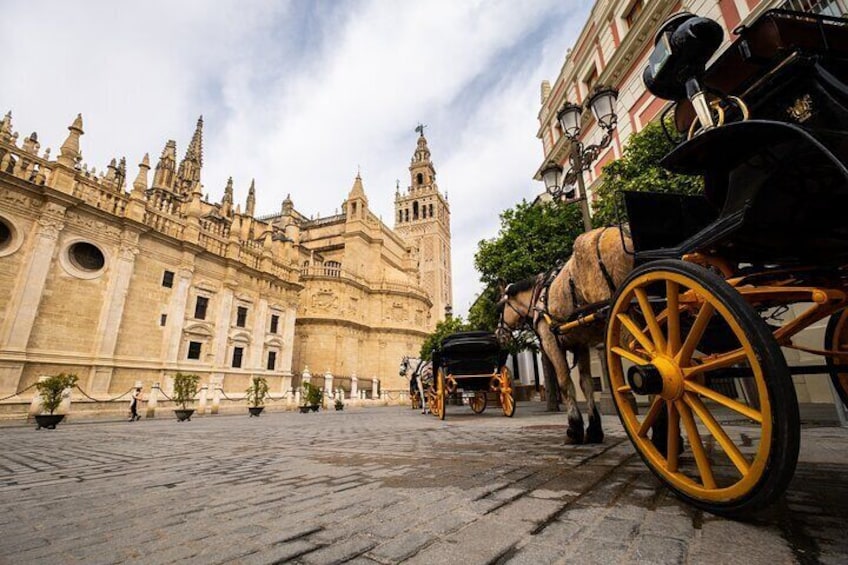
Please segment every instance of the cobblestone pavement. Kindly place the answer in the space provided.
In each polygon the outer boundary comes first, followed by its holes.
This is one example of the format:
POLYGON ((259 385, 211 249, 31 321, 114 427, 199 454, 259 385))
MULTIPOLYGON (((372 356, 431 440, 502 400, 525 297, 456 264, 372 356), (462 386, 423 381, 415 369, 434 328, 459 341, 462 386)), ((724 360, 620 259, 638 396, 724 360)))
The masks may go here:
POLYGON ((395 563, 616 563, 848 563, 848 540, 844 534, 848 508, 848 429, 819 427, 804 429, 801 461, 787 497, 754 522, 733 522, 691 509, 661 487, 634 452, 614 417, 605 417, 608 438, 603 446, 563 446, 564 415, 544 413, 539 403, 521 403, 513 420, 492 409, 476 417, 465 407, 449 407, 446 422, 399 407, 352 409, 311 414, 272 412, 257 418, 231 416, 198 417, 181 425, 167 417, 137 422, 62 423, 55 431, 35 431, 33 426, 0 428, 0 563, 271 563, 291 560, 300 563, 395 563))

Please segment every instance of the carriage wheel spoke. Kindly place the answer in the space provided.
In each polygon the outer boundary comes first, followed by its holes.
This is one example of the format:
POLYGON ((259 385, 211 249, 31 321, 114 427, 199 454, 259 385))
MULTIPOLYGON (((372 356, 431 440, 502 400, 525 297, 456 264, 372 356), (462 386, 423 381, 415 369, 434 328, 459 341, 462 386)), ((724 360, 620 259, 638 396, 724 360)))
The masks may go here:
POLYGON ((655 352, 655 347, 651 341, 636 324, 628 314, 617 314, 617 318, 646 351, 650 353, 655 352))
POLYGON ((704 424, 742 475, 744 478, 750 470, 750 465, 745 457, 698 397, 692 394, 685 394, 683 400, 692 410, 704 424))
POLYGON ((718 488, 717 487, 710 463, 692 414, 687 404, 681 400, 676 400, 675 404, 682 420, 688 436, 690 446, 693 452, 703 485, 707 488, 712 489, 718 488))
POLYGON ((688 380, 684 382, 684 389, 692 393, 699 394, 748 418, 762 425, 763 419, 761 412, 728 397, 714 390, 699 384, 693 381, 688 380))
POLYGON ((662 351, 666 349, 666 341, 644 288, 635 288, 634 292, 643 314, 653 341, 656 350, 662 351))
POLYGON ((679 414, 675 406, 673 401, 667 402, 668 412, 667 444, 667 469, 671 472, 677 472, 678 468, 680 448, 680 419, 679 414))
POLYGON ((664 400, 660 397, 656 395, 649 410, 641 424, 637 434, 640 437, 647 438, 647 434, 659 415, 664 405, 664 400))
POLYGON ((679 296, 679 286, 675 281, 667 280, 666 283, 667 307, 667 330, 668 334, 667 347, 667 353, 673 356, 678 352, 681 346, 680 323, 679 296))
POLYGON ((682 366, 686 366, 691 359, 692 355, 701 339, 714 312, 714 308, 709 302, 704 302, 684 343, 675 356, 675 361, 682 366))
POLYGON ((649 363, 648 359, 642 357, 633 351, 630 351, 620 347, 616 346, 611 348, 611 351, 616 354, 623 358, 628 360, 638 365, 643 365, 649 363))
POLYGON ((703 363, 683 369, 684 378, 688 379, 694 376, 705 372, 727 367, 744 361, 747 357, 747 353, 741 348, 721 355, 703 363))

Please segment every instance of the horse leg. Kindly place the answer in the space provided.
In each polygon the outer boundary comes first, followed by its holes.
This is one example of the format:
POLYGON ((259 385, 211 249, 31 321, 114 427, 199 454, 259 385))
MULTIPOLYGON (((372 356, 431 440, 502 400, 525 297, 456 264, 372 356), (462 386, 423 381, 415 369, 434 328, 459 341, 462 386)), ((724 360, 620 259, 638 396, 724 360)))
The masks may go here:
POLYGON ((538 333, 542 347, 555 369, 559 386, 568 420, 568 427, 566 435, 566 444, 583 444, 584 434, 583 420, 575 399, 575 388, 571 379, 565 352, 560 348, 556 337, 550 330, 549 326, 543 320, 538 327, 538 333))
POLYGON ((428 414, 428 405, 426 401, 423 384, 423 380, 420 374, 417 379, 417 384, 421 401, 422 414, 428 414))
POLYGON ((578 357, 578 365, 581 389, 587 401, 588 419, 588 427, 586 433, 586 443, 602 443, 604 438, 601 421, 601 417, 596 405, 594 397, 594 383, 591 372, 591 365, 590 350, 588 346, 584 345, 580 345, 574 349, 578 357))

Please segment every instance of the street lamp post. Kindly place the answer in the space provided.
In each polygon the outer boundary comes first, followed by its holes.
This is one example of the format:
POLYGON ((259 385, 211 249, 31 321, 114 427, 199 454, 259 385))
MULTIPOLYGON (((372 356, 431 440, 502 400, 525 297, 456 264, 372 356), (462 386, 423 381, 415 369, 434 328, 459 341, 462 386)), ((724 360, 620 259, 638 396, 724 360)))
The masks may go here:
POLYGON ((564 134, 571 143, 571 152, 569 158, 569 169, 563 174, 563 167, 554 161, 549 162, 541 172, 546 190, 554 199, 573 200, 575 183, 579 193, 577 199, 580 203, 585 233, 592 229, 588 198, 585 188, 583 174, 600 155, 601 151, 609 146, 612 140, 612 132, 618 123, 615 108, 618 92, 612 88, 599 86, 587 100, 585 107, 567 101, 557 115, 557 119, 564 134), (590 109, 603 132, 601 140, 597 144, 585 145, 580 141, 582 115, 586 108, 590 109))

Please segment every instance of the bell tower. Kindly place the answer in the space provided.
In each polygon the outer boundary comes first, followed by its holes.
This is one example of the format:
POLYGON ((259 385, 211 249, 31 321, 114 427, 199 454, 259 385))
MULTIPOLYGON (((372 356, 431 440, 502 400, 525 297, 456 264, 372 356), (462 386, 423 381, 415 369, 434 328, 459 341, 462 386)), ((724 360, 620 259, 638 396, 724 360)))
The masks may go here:
POLYGON ((446 196, 441 194, 436 183, 436 174, 422 124, 414 130, 419 133, 417 144, 409 166, 410 184, 403 194, 397 186, 395 198, 395 231, 410 245, 418 249, 420 283, 430 296, 433 303, 432 318, 436 322, 445 319, 446 309, 452 307, 450 211, 446 196))

